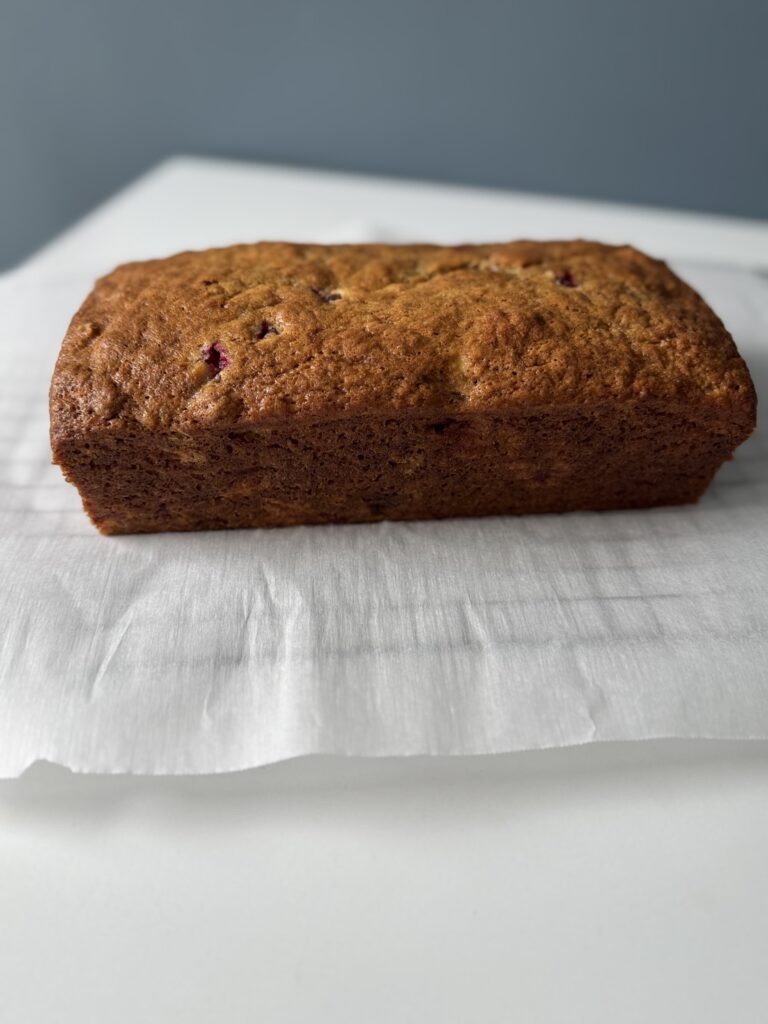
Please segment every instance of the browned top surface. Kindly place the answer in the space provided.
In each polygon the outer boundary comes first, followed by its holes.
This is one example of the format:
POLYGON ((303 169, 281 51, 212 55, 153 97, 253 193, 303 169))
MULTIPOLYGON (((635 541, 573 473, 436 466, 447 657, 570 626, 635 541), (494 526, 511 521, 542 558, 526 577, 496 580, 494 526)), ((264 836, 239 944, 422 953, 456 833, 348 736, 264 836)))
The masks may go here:
POLYGON ((717 418, 752 421, 754 394, 748 372, 720 321, 698 296, 661 264, 634 250, 580 242, 524 243, 457 247, 362 245, 321 246, 267 243, 180 254, 167 259, 124 265, 99 281, 74 318, 63 344, 50 393, 54 435, 134 425, 189 430, 198 425, 237 425, 285 415, 320 417, 355 411, 386 412, 429 407, 458 412, 552 404, 581 404, 651 398, 710 406, 717 418), (218 373, 203 361, 203 351, 214 343, 228 365, 218 373))

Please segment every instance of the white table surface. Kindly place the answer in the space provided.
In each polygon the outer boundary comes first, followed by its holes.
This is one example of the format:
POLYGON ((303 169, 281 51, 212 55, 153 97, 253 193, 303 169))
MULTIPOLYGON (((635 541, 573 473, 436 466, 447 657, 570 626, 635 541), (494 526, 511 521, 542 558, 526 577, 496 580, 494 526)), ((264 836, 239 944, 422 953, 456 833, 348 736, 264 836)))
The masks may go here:
MULTIPOLYGON (((73 776, 49 765, 37 765, 20 780, 0 783, 0 1023, 95 1022, 423 1022, 697 1022, 765 1022, 768 1018, 768 743, 700 743, 665 741, 478 758, 387 760, 309 758, 230 776, 167 779, 73 776)), ((179 158, 159 167, 13 272, 55 278, 86 269, 95 275, 126 259, 258 237, 449 240, 583 235, 638 244, 660 256, 768 269, 768 224, 736 220, 179 158)))

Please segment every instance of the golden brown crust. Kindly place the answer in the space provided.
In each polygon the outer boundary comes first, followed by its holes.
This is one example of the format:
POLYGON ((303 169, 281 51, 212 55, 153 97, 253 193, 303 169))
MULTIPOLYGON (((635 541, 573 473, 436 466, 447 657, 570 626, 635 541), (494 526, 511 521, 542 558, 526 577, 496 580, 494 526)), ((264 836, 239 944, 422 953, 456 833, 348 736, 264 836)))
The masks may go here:
POLYGON ((614 248, 588 242, 520 243, 452 248, 377 245, 321 246, 266 243, 199 252, 122 266, 100 281, 73 320, 62 347, 52 391, 54 420, 61 429, 92 429, 115 422, 184 430, 201 424, 238 425, 281 416, 322 417, 348 412, 383 412, 432 407, 461 412, 527 406, 657 398, 711 405, 715 411, 747 413, 752 394, 750 377, 726 330, 708 306, 664 265, 628 247, 614 248), (224 348, 230 364, 214 378, 200 360, 203 348, 214 343, 224 348), (557 283, 567 274, 575 287, 557 283))
MULTIPOLYGON (((312 424, 375 418, 526 416, 538 410, 549 415, 651 406, 675 414, 678 424, 705 423, 708 434, 722 439, 712 471, 753 430, 756 400, 749 374, 726 329, 701 298, 662 264, 633 249, 583 242, 527 242, 459 247, 363 245, 326 246, 267 243, 180 254, 167 259, 127 264, 100 280, 73 319, 63 344, 50 390, 53 454, 84 494, 92 482, 83 453, 107 438, 109 450, 123 438, 169 446, 169 439, 260 429, 309 430, 312 424)), ((572 507, 564 495, 549 507, 572 507)))

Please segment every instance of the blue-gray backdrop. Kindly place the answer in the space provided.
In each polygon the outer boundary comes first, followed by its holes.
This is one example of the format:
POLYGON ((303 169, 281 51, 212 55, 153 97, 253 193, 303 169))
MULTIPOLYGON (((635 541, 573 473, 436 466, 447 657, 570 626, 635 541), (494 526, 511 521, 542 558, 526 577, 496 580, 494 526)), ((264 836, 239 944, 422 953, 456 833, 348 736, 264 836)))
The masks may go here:
POLYGON ((768 60, 768 2, 764 0, 465 0, 313 0, 0 0, 0 123, 3 153, 0 162, 0 265, 9 266, 129 179, 166 155, 182 152, 214 154, 753 215, 768 217, 768 60))

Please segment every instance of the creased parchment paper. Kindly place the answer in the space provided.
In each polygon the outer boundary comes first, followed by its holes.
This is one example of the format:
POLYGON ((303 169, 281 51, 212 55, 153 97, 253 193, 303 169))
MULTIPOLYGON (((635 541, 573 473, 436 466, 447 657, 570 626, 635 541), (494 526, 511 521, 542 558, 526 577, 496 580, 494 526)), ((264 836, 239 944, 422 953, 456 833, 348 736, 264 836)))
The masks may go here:
MULTIPOLYGON (((52 278, 21 271, 0 281, 0 776, 14 776, 40 758, 88 772, 202 773, 240 769, 310 752, 388 755, 425 753, 464 754, 648 737, 768 737, 768 448, 763 431, 742 447, 698 506, 635 512, 109 538, 99 537, 82 512, 77 494, 50 463, 46 393, 57 349, 69 318, 92 284, 82 273, 52 278)), ((731 328, 763 394, 768 376, 768 280, 747 272, 677 267, 703 293, 731 328)))

